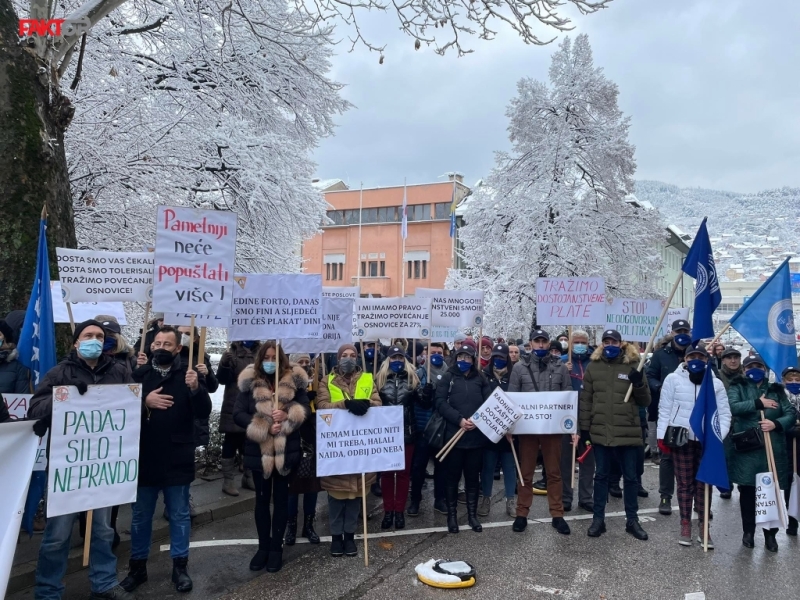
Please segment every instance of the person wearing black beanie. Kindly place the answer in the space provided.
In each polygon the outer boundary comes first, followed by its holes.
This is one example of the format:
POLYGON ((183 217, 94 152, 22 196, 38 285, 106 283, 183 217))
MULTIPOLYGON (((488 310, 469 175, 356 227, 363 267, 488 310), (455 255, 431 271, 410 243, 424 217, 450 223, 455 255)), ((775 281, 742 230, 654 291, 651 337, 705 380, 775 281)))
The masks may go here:
POLYGON ((18 354, 15 343, 16 339, 13 330, 5 320, 0 320, 0 394, 20 394, 29 393, 29 371, 18 359, 18 354))

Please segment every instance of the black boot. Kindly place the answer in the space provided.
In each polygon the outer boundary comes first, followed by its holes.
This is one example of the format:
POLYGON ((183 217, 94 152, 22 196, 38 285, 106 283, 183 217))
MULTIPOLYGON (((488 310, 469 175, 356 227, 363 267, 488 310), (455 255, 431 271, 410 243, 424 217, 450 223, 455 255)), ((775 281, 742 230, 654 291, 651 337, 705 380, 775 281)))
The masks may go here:
POLYGON ((468 524, 474 532, 482 532, 482 527, 477 518, 477 511, 479 495, 478 490, 473 490, 471 489, 466 492, 467 502, 468 524))
POLYGON ((793 517, 789 517, 789 524, 787 529, 786 534, 790 536, 797 536, 798 532, 798 520, 793 517))
POLYGON ((140 585, 148 581, 147 567, 146 569, 147 559, 140 560, 130 559, 129 562, 129 572, 127 576, 119 585, 127 592, 132 592, 140 585))
POLYGON ((401 511, 395 511, 394 516, 395 529, 405 529, 405 514, 401 511))
POLYGON ((774 553, 778 552, 778 544, 776 540, 776 530, 769 529, 764 529, 765 547, 767 551, 774 553))
POLYGON ((302 536, 308 539, 309 543, 314 544, 320 544, 320 539, 314 528, 315 514, 310 514, 305 516, 304 523, 302 531, 302 536))
POLYGON ((259 548, 256 553, 251 560, 248 568, 252 571, 258 571, 265 568, 267 563, 268 555, 268 551, 259 548))
POLYGON ((644 541, 648 539, 648 535, 647 534, 640 525, 638 519, 629 519, 626 523, 625 531, 637 539, 644 541))
POLYGON ((175 585, 176 590, 179 592, 188 592, 192 590, 193 584, 187 570, 188 557, 173 558, 172 581, 175 585))
POLYGON ((288 546, 292 546, 296 543, 297 523, 297 516, 290 518, 287 522, 287 526, 284 538, 284 543, 288 546))
POLYGON ((341 557, 344 553, 344 548, 343 535, 332 535, 332 538, 330 552, 332 556, 337 557, 341 557))
POLYGON ((447 518, 448 533, 455 534, 459 533, 458 516, 458 491, 457 486, 448 486, 446 490, 447 518))
POLYGON ((344 533, 344 554, 350 557, 354 557, 358 555, 357 548, 354 539, 354 533, 344 533))
POLYGON ((586 534, 590 537, 599 537, 606 532, 606 527, 603 519, 593 518, 592 522, 586 534))
POLYGON ((749 549, 754 548, 754 533, 747 531, 743 533, 742 542, 743 546, 749 549))
POLYGON ((272 573, 280 571, 282 564, 282 550, 272 550, 268 552, 268 557, 266 565, 266 571, 272 573))
POLYGON ((420 501, 416 500, 411 500, 408 507, 407 512, 408 516, 414 517, 419 516, 420 510, 420 501))
POLYGON ((386 530, 391 529, 394 522, 394 511, 386 511, 383 519, 380 526, 382 530, 386 530))

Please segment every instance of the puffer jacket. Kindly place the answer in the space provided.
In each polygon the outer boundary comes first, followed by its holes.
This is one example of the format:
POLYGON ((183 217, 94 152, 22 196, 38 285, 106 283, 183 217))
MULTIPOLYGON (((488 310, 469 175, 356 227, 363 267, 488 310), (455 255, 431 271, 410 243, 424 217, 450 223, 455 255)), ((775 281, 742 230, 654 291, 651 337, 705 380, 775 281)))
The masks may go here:
MULTIPOLYGON (((661 388, 661 397, 657 430, 657 438, 663 440, 668 426, 682 427, 688 430, 689 440, 697 440, 690 424, 690 419, 701 385, 695 385, 690 379, 685 364, 681 364, 675 372, 667 376, 661 388)), ((712 375, 716 399, 717 411, 721 433, 721 438, 725 439, 730 429, 731 421, 731 414, 726 391, 722 382, 712 375)))
POLYGON ((515 364, 509 379, 508 392, 567 391, 572 389, 569 372, 566 366, 559 357, 547 356, 540 359, 532 353, 528 356, 522 358, 515 364))
MULTIPOLYGON (((417 432, 420 435, 424 430, 433 413, 434 407, 434 402, 432 398, 426 405, 423 398, 415 409, 417 432)), ((434 391, 438 383, 444 376, 449 368, 446 362, 440 368, 430 364, 430 382, 434 391)), ((418 368, 417 373, 422 389, 428 383, 427 370, 427 365, 418 368)))
POLYGON ((267 381, 257 376, 252 365, 245 368, 239 376, 239 393, 233 411, 233 419, 238 426, 246 430, 244 466, 267 479, 275 471, 286 477, 299 464, 302 454, 300 428, 311 413, 307 391, 308 380, 306 372, 300 367, 295 366, 283 373, 278 383, 278 397, 281 407, 287 414, 287 419, 282 424, 280 433, 274 435, 269 431, 273 424, 272 411, 278 407, 274 401, 273 387, 274 381, 267 381))
POLYGON ((379 391, 382 406, 403 406, 404 440, 406 445, 413 444, 416 431, 415 407, 421 400, 421 386, 410 389, 408 374, 405 370, 399 373, 389 372, 385 383, 379 391))
POLYGON ((604 357, 602 347, 598 347, 591 356, 591 362, 584 375, 583 386, 579 400, 579 411, 580 431, 589 431, 592 443, 607 446, 643 446, 641 421, 639 407, 647 407, 651 401, 646 375, 641 386, 633 387, 630 402, 623 402, 630 384, 628 377, 629 372, 638 365, 640 356, 637 348, 633 344, 622 342, 622 351, 617 358, 610 360, 604 357))
POLYGON ((18 353, 15 344, 9 343, 3 345, 0 351, 0 393, 19 394, 30 393, 29 371, 18 359, 18 353))
POLYGON ((221 356, 216 375, 219 384, 225 385, 223 400, 220 412, 219 429, 220 433, 244 433, 244 429, 236 425, 233 419, 233 409, 239 392, 238 379, 243 370, 254 363, 255 356, 259 348, 258 343, 249 349, 240 342, 233 342, 230 348, 221 356))
MULTIPOLYGON (((460 428, 460 422, 462 418, 471 418, 494 390, 474 364, 471 369, 465 374, 460 371, 457 366, 452 366, 438 384, 435 393, 435 406, 446 422, 445 433, 445 441, 450 440, 460 428)), ((476 428, 463 434, 455 446, 460 449, 480 448, 488 444, 488 440, 481 431, 476 428)))
MULTIPOLYGON (((784 387, 780 384, 771 384, 766 380, 758 384, 744 377, 736 377, 731 382, 728 392, 728 398, 733 419, 732 432, 738 433, 758 426, 761 419, 760 398, 764 396, 777 402, 779 407, 772 409, 764 409, 765 418, 775 423, 776 427, 771 433, 772 446, 781 489, 787 489, 790 484, 790 470, 786 444, 777 442, 794 424, 797 418, 797 413, 787 397, 784 387)), ((765 448, 744 452, 736 451, 730 438, 725 440, 726 455, 730 482, 740 485, 755 486, 756 474, 769 471, 765 448)))
MULTIPOLYGON (((350 474, 321 477, 321 488, 335 495, 351 495, 360 497, 364 494, 361 485, 361 474, 350 474)), ((346 394, 354 397, 356 384, 363 371, 358 367, 347 380, 336 367, 333 372, 334 376, 332 383, 346 394)), ((345 402, 332 402, 330 392, 327 384, 323 383, 319 386, 316 399, 316 410, 335 409, 346 410, 345 402)), ((370 400, 370 407, 381 406, 380 396, 374 384, 370 400)), ((376 481, 376 473, 368 473, 365 480, 367 487, 376 481)))

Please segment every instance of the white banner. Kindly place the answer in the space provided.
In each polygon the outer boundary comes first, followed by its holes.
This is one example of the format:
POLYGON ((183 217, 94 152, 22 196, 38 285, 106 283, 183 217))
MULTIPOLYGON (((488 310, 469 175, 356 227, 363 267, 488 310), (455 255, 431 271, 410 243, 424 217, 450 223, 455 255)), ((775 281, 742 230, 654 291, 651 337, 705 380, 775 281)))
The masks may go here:
POLYGON ((80 395, 76 387, 68 386, 53 387, 53 410, 52 414, 50 464, 48 483, 47 518, 110 506, 133 503, 136 499, 139 465, 139 445, 141 420, 141 384, 121 384, 117 385, 90 385, 85 394, 80 395))
POLYGON ((663 324, 659 331, 659 336, 662 337, 671 332, 671 327, 673 322, 680 319, 688 321, 690 309, 688 308, 669 308, 663 324))
MULTIPOLYGON (((196 327, 210 327, 225 328, 229 327, 230 321, 230 317, 211 316, 195 315, 195 319, 194 323, 196 327)), ((175 326, 191 326, 192 320, 192 315, 188 313, 164 313, 164 323, 175 326)))
POLYGON ((514 435, 535 434, 578 434, 578 391, 562 391, 560 392, 509 392, 508 396, 516 403, 523 416, 517 423, 513 430, 514 435))
POLYGON ((415 293, 416 298, 431 298, 431 328, 440 327, 480 327, 483 322, 483 307, 484 295, 483 291, 451 290, 442 290, 422 288, 418 288, 415 293))
POLYGON ((345 410, 339 409, 317 410, 317 451, 317 477, 339 475, 394 471, 405 469, 405 455, 403 417, 403 407, 399 406, 371 407, 364 416, 356 416, 345 410))
POLYGON ((236 212, 208 210, 171 206, 159 206, 157 212, 153 299, 152 310, 156 312, 173 313, 187 312, 198 315, 227 317, 231 315, 237 223, 236 212))
POLYGON ((322 289, 322 296, 332 298, 346 298, 355 300, 360 297, 360 286, 347 287, 323 286, 322 289))
MULTIPOLYGON (((605 329, 613 329, 619 331, 623 340, 631 342, 649 342, 665 304, 665 300, 651 299, 634 299, 616 298, 607 308, 605 329)), ((677 319, 688 319, 689 308, 670 308, 656 336, 656 340, 660 339, 670 331, 672 322, 677 319)))
POLYGON ((498 386, 485 402, 472 417, 472 421, 476 426, 491 442, 496 443, 502 439, 514 426, 523 415, 513 400, 498 386))
POLYGON ((783 495, 780 489, 777 485, 771 472, 765 472, 756 474, 756 523, 765 529, 778 528, 784 529, 788 526, 784 510, 782 506, 783 500, 783 495))
POLYGON ((321 274, 236 274, 235 279, 233 309, 228 335, 229 341, 295 338, 319 338, 322 330, 321 289, 321 274))
MULTIPOLYGON (((19 420, 26 419, 30 401, 32 394, 16 394, 6 393, 2 395, 9 412, 10 420, 19 420)), ((47 469, 47 446, 49 438, 49 430, 42 438, 38 438, 38 446, 33 471, 43 471, 47 469)))
POLYGON ((458 327, 446 326, 431 326, 431 335, 430 342, 442 342, 450 344, 453 344, 456 337, 459 333, 463 334, 464 333, 462 329, 458 327))
MULTIPOLYGON (((79 323, 89 319, 93 319, 98 315, 110 315, 115 317, 121 326, 127 325, 127 321, 125 315, 124 304, 121 302, 80 302, 71 304, 71 308, 75 323, 79 323)), ((63 295, 60 281, 51 281, 51 291, 54 323, 70 323, 67 307, 63 299, 63 295)))
POLYGON ((606 321, 606 296, 604 279, 599 277, 580 278, 576 277, 567 277, 563 278, 537 278, 536 283, 536 310, 537 322, 541 325, 597 325, 605 327, 606 321))
POLYGON ((113 252, 56 248, 59 274, 63 296, 65 302, 124 301, 152 301, 154 254, 147 252, 113 252))
POLYGON ((38 440, 33 431, 33 423, 29 421, 0 424, 0 489, 2 489, 3 500, 0 504, 0 599, 5 597, 19 535, 30 479, 30 475, 34 462, 38 440))
POLYGON ((375 341, 382 337, 391 338, 428 339, 430 335, 431 320, 430 299, 410 298, 360 298, 355 304, 356 324, 353 338, 368 341, 375 341))
POLYGON ((281 345, 286 353, 300 352, 309 353, 336 353, 341 345, 345 343, 352 343, 352 326, 354 310, 354 300, 349 298, 335 298, 323 297, 321 301, 322 323, 322 336, 317 339, 300 339, 286 338, 281 340, 281 345))

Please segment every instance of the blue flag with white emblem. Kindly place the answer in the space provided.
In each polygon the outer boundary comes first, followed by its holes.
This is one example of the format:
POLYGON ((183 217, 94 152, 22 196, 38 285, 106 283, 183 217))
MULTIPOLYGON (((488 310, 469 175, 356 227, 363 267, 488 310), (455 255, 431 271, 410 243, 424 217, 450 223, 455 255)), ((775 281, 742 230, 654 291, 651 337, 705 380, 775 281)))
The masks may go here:
POLYGON ((781 373, 786 367, 798 365, 796 350, 796 336, 792 303, 789 259, 787 258, 783 263, 761 287, 750 297, 730 320, 731 326, 745 338, 762 358, 767 366, 774 372, 779 382, 781 373))
POLYGON ((692 342, 705 338, 713 338, 715 334, 712 315, 721 302, 722 298, 706 223, 708 219, 704 218, 683 264, 682 271, 696 280, 694 316, 692 331, 692 342))
POLYGON ((34 385, 38 385, 42 377, 56 365, 55 328, 53 316, 46 232, 46 219, 40 220, 40 227, 36 271, 31 294, 17 348, 20 362, 30 369, 34 385))
POLYGON ((714 378, 711 368, 706 368, 704 379, 700 387, 690 419, 690 425, 697 439, 702 445, 702 455, 696 479, 707 484, 716 486, 721 489, 730 489, 724 448, 714 386, 714 378))

